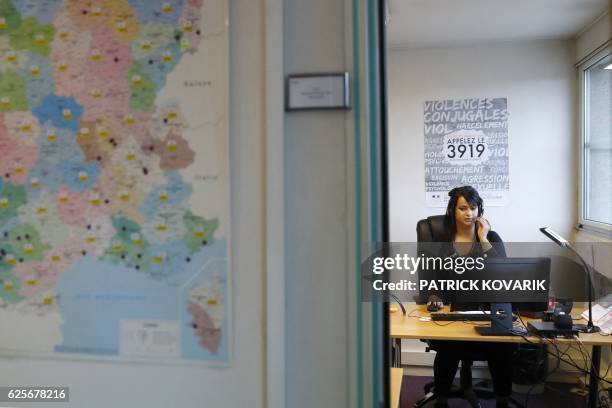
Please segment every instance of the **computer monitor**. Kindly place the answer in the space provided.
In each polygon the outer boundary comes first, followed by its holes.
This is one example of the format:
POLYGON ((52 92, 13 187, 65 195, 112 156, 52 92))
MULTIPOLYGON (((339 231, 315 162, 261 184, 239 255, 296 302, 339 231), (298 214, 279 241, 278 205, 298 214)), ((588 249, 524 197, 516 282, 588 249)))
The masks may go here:
POLYGON ((488 291, 458 291, 454 292, 450 310, 489 310, 489 303, 493 302, 500 303, 512 303, 512 311, 529 312, 541 312, 547 310, 549 293, 548 288, 550 280, 550 258, 542 257, 532 257, 528 258, 488 258, 485 262, 485 268, 481 271, 473 271, 471 278, 501 280, 546 280, 546 290, 534 290, 527 292, 522 292, 502 290, 488 291))

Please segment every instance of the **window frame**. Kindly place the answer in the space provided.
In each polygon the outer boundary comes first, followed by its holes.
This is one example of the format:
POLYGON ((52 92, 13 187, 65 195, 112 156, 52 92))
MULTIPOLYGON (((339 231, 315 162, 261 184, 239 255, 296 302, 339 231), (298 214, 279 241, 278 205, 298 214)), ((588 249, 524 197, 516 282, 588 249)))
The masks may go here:
POLYGON ((579 187, 579 208, 577 229, 595 233, 609 237, 612 237, 612 224, 591 220, 586 218, 587 205, 588 173, 588 165, 587 148, 586 144, 588 133, 588 104, 589 96, 587 93, 588 80, 587 75, 588 70, 605 58, 612 55, 612 44, 608 44, 603 49, 599 50, 582 62, 577 65, 579 76, 580 105, 579 103, 580 122, 579 187))

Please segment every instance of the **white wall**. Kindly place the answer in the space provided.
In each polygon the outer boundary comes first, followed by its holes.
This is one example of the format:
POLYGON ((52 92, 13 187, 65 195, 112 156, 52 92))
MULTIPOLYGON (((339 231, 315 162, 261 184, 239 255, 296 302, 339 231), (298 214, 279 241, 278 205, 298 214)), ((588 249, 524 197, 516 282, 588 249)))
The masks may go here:
POLYGON ((606 42, 612 38, 612 14, 608 11, 597 19, 583 30, 576 38, 576 61, 580 61, 606 42))
POLYGON ((468 98, 473 97, 507 97, 509 110, 510 192, 508 204, 503 207, 486 207, 485 215, 505 241, 545 241, 537 227, 548 225, 563 235, 568 235, 576 221, 577 207, 576 147, 578 142, 577 125, 577 84, 574 63, 575 56, 572 42, 560 41, 534 41, 445 48, 413 49, 406 50, 392 49, 389 53, 389 109, 390 199, 391 239, 395 241, 416 241, 415 227, 418 220, 430 215, 443 213, 445 209, 425 207, 424 189, 423 103, 427 100, 468 98))
MULTIPOLYGON (((230 21, 231 141, 232 209, 233 315, 233 360, 231 368, 194 367, 60 361, 56 360, 0 359, 0 384, 41 385, 55 384, 70 386, 71 402, 54 406, 103 408, 127 406, 153 408, 160 407, 261 407, 263 399, 264 369, 262 296, 263 284, 263 245, 261 232, 264 226, 262 195, 264 190, 262 165, 263 133, 263 17, 264 8, 261 1, 245 0, 230 0, 230 21)), ((22 405, 36 407, 41 404, 22 405)))

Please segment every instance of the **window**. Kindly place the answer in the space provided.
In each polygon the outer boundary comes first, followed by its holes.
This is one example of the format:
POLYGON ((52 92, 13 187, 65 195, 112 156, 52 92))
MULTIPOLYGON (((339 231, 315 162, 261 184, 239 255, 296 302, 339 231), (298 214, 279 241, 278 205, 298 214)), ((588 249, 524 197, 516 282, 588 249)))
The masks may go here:
POLYGON ((579 223, 583 228, 612 235, 612 46, 608 47, 595 55, 579 67, 580 73, 581 95, 581 142, 582 146, 581 161, 581 185, 580 218, 579 223))

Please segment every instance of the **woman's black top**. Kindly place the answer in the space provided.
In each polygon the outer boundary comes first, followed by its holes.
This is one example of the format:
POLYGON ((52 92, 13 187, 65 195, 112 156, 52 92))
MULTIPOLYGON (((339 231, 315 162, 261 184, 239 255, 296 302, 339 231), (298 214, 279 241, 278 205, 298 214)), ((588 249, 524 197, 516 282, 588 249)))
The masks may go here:
MULTIPOLYGON (((463 257, 468 258, 487 257, 506 257, 506 254, 502 239, 495 231, 488 231, 487 238, 492 247, 488 250, 484 252, 479 239, 476 235, 476 241, 465 255, 458 255, 454 242, 441 242, 426 243, 423 255, 436 257, 447 258, 463 257)), ((453 270, 439 269, 434 270, 419 271, 419 279, 436 280, 450 280, 458 276, 453 270)), ((429 290, 431 291, 420 291, 420 298, 425 301, 429 301, 432 295, 436 296, 445 303, 451 303, 454 298, 454 293, 451 291, 429 290)), ((463 245, 470 245, 466 243, 463 245)))

